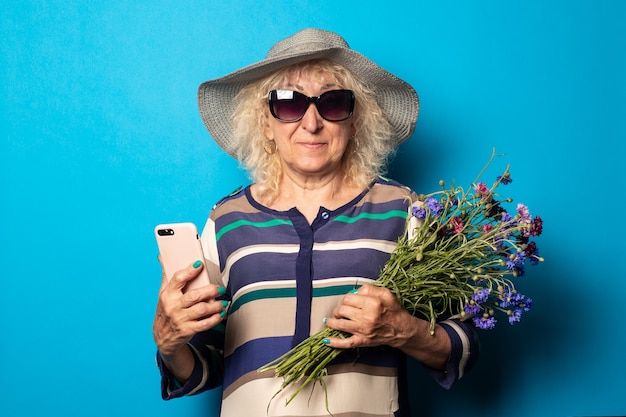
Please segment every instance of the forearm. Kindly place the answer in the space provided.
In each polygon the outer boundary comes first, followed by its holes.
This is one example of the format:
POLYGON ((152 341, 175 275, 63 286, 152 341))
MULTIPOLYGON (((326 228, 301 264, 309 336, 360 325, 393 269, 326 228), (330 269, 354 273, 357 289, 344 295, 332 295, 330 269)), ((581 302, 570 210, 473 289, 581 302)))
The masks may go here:
POLYGON ((433 335, 430 332, 430 323, 407 314, 406 319, 406 323, 402 326, 402 330, 398 333, 394 346, 423 364, 433 369, 445 371, 451 352, 451 342, 447 333, 438 325, 435 326, 433 335))
POLYGON ((176 351, 171 354, 164 354, 163 352, 159 352, 163 364, 174 377, 182 384, 186 383, 193 371, 195 360, 190 348, 187 344, 183 345, 176 351))

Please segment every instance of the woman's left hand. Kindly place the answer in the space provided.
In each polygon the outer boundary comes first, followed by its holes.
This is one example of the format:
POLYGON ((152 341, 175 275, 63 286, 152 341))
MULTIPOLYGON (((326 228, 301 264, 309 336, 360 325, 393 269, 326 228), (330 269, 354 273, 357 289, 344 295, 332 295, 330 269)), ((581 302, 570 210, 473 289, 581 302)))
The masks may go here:
POLYGON ((355 293, 350 293, 345 295, 340 306, 334 309, 332 318, 326 318, 326 326, 352 334, 346 338, 332 338, 327 340, 328 346, 342 349, 388 345, 399 349, 426 365, 436 369, 444 369, 449 357, 451 346, 450 340, 446 333, 440 326, 436 325, 434 334, 430 334, 430 322, 414 317, 404 310, 390 290, 370 285, 364 285, 355 293))
POLYGON ((415 318, 403 309, 391 291, 387 289, 366 284, 359 288, 358 292, 346 294, 343 299, 341 305, 334 309, 332 318, 326 318, 326 326, 352 334, 352 336, 345 339, 334 339, 330 340, 329 346, 337 348, 350 348, 385 345, 399 347, 412 336, 416 326, 415 318))

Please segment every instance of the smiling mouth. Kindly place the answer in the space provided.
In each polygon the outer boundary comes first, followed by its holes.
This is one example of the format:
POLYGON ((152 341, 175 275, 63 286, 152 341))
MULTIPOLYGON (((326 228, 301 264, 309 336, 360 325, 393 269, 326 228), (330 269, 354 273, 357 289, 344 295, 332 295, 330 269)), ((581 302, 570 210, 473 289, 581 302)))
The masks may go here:
POLYGON ((325 144, 327 143, 319 142, 312 143, 310 142, 303 142, 299 144, 306 148, 313 149, 317 149, 327 145, 325 144))

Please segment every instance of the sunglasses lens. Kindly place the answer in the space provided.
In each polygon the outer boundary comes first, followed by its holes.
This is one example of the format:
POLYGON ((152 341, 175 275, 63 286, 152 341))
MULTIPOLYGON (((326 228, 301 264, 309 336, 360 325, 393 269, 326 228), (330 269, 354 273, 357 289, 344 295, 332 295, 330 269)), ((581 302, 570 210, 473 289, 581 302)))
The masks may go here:
POLYGON ((285 121, 294 121, 298 120, 303 116, 307 109, 308 105, 307 97, 301 93, 289 90, 272 90, 270 98, 270 104, 272 113, 278 120, 285 121))
POLYGON ((354 104, 354 97, 352 92, 348 90, 334 90, 322 94, 318 100, 317 107, 320 114, 324 119, 331 121, 343 121, 350 117, 352 113, 354 104))

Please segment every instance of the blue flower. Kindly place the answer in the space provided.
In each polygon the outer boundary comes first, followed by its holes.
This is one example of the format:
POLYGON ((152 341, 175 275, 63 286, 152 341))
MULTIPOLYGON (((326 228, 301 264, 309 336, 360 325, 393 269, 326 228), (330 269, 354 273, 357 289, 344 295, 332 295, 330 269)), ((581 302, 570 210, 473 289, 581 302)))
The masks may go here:
POLYGON ((520 309, 520 315, 522 311, 530 311, 532 304, 532 299, 528 298, 528 299, 522 294, 515 291, 506 290, 503 295, 499 305, 502 308, 507 308, 511 307, 517 310, 520 309))
POLYGON ((486 288, 482 288, 477 291, 471 296, 472 300, 479 304, 484 302, 488 300, 490 293, 490 289, 486 288))
POLYGON ((522 294, 516 291, 510 291, 509 294, 509 298, 513 304, 518 305, 519 303, 524 301, 525 296, 522 294))
POLYGON ((510 177, 510 176, 506 174, 502 176, 497 176, 497 181, 499 181, 502 185, 506 185, 511 183, 513 181, 510 177))
POLYGON ((533 266, 535 266, 539 264, 539 258, 534 256, 531 258, 530 259, 530 264, 533 266))
POLYGON ((523 276, 525 272, 524 263, 526 259, 526 255, 524 251, 517 251, 510 254, 507 259, 506 266, 508 270, 514 273, 518 276, 523 276))
POLYGON ((413 206, 412 208, 412 212, 413 216, 419 219, 424 219, 426 216, 426 209, 413 206))
POLYGON ((497 321, 496 321, 495 317, 483 316, 481 317, 475 317, 472 319, 475 326, 481 329, 485 330, 489 330, 494 328, 497 321))
POLYGON ((433 215, 434 216, 439 216, 443 210, 443 205, 438 201, 434 198, 431 197, 426 200, 426 205, 427 207, 433 215))
POLYGON ((509 222, 512 218, 512 216, 507 212, 503 212, 502 215, 501 219, 503 223, 509 222))
POLYGON ((507 311, 509 323, 512 325, 516 323, 521 321, 522 310, 520 309, 516 309, 508 312, 507 311))
POLYGON ((468 314, 475 315, 479 313, 481 309, 479 305, 474 302, 470 301, 471 302, 466 303, 464 307, 464 311, 468 314))

